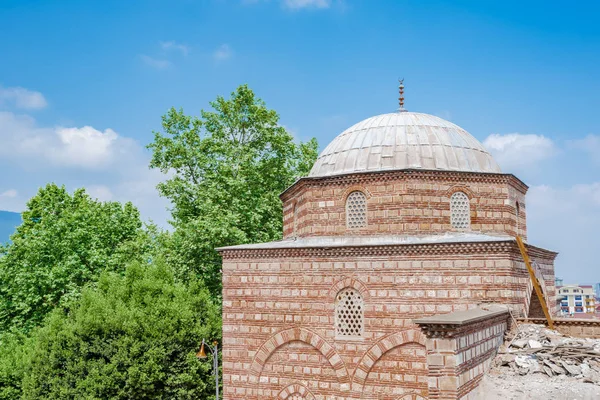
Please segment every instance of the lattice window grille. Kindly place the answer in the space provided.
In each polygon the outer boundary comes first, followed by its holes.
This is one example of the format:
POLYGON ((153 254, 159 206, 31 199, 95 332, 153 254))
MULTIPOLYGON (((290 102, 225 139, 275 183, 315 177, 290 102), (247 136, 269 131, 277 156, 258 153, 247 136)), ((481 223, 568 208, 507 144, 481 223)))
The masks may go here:
POLYGON ((286 399, 291 400, 305 400, 305 398, 302 394, 295 392, 297 393, 294 393, 286 399))
POLYGON ((366 205, 366 198, 365 194, 360 191, 355 191, 350 193, 347 199, 346 204, 346 209, 347 227, 352 228, 361 228, 367 226, 366 205))
POLYGON ((461 229, 468 229, 470 226, 470 202, 468 197, 465 193, 461 192, 455 192, 451 197, 450 201, 451 211, 451 224, 452 228, 461 229))
POLYGON ((364 302, 360 293, 356 290, 352 288, 345 288, 340 291, 336 297, 335 312, 336 336, 362 336, 364 325, 364 302))

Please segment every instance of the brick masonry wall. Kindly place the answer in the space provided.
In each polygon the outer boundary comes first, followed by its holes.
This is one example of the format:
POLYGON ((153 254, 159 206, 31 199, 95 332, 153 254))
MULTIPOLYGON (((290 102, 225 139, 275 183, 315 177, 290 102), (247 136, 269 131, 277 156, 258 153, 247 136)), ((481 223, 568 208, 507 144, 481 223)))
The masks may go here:
MULTIPOLYGON (((508 304, 517 315, 525 315, 528 310, 527 297, 529 278, 514 242, 494 243, 473 243, 389 246, 331 249, 229 250, 223 251, 223 374, 225 399, 253 399, 284 398, 291 396, 291 387, 301 384, 305 391, 316 399, 396 399, 402 395, 427 397, 427 364, 424 338, 412 320, 423 316, 475 308, 478 304, 490 302, 508 304), (364 335, 360 338, 338 338, 334 330, 334 305, 337 292, 351 286, 364 298, 364 335)), ((551 266, 555 254, 531 247, 531 256, 551 266)))
POLYGON ((303 178, 282 195, 283 207, 284 237, 297 236, 318 236, 392 234, 433 234, 453 231, 450 222, 450 195, 460 190, 469 196, 471 212, 471 231, 514 235, 518 234, 527 239, 525 194, 527 187, 512 175, 496 174, 454 173, 430 171, 421 172, 409 171, 397 171, 383 173, 361 174, 323 178, 303 178), (367 195, 367 228, 351 229, 346 227, 346 197, 356 189, 367 195), (516 205, 518 201, 519 205, 518 218, 516 205))
POLYGON ((504 333, 507 329, 509 314, 505 314, 470 324, 457 326, 456 328, 434 324, 421 326, 427 336, 427 361, 429 370, 428 389, 430 399, 471 399, 471 391, 476 388, 485 373, 489 368, 493 359, 504 340, 504 333))

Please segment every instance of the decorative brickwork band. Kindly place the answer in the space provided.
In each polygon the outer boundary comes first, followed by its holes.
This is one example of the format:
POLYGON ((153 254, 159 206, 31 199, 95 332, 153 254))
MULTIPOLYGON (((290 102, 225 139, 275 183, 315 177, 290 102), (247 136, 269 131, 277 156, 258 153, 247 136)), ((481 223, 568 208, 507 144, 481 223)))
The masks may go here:
POLYGON ((283 400, 294 400, 299 397, 306 400, 314 400, 316 399, 314 395, 310 390, 300 383, 295 383, 288 386, 281 391, 278 396, 278 399, 283 400))
POLYGON ((266 341, 259 349, 256 353, 250 367, 250 383, 257 384, 264 366, 269 358, 278 348, 287 343, 295 341, 299 341, 307 344, 313 347, 325 357, 335 372, 339 383, 342 390, 348 390, 350 379, 345 365, 342 359, 337 352, 324 338, 313 332, 303 328, 296 327, 296 328, 287 329, 276 334, 266 341))
POLYGON ((336 296, 342 289, 350 287, 356 289, 367 302, 370 298, 370 295, 367 289, 366 285, 359 280, 353 277, 342 277, 342 279, 338 280, 331 288, 329 291, 329 297, 331 300, 330 304, 334 304, 336 296))
POLYGON ((342 204, 343 203, 345 203, 348 197, 351 193, 355 191, 359 191, 363 193, 366 197, 369 200, 372 196, 371 192, 366 188, 364 186, 358 185, 351 185, 345 190, 344 191, 341 197, 342 204))
MULTIPOLYGON (((470 255, 483 254, 487 255, 494 254, 510 253, 515 259, 519 259, 520 255, 518 248, 514 240, 485 242, 467 242, 453 243, 388 245, 357 247, 337 247, 321 248, 317 247, 305 248, 254 249, 229 249, 219 250, 224 260, 249 259, 270 259, 293 257, 303 258, 314 257, 348 257, 371 256, 402 256, 435 255, 470 255)), ((528 252, 531 257, 538 257, 544 260, 554 261, 558 253, 527 245, 528 252)))
POLYGON ((449 199, 454 193, 458 192, 462 192, 466 194, 469 199, 473 199, 475 196, 468 186, 460 184, 458 184, 450 187, 446 192, 446 195, 449 199))
POLYGON ((294 197, 299 191, 305 187, 318 187, 336 185, 346 186, 357 185, 365 185, 371 182, 380 181, 386 181, 402 179, 425 179, 433 181, 447 180, 459 183, 466 182, 481 182, 493 184, 507 184, 517 188, 524 193, 528 190, 528 186, 512 174, 492 173, 478 173, 454 171, 415 170, 405 169, 407 170, 387 171, 371 172, 367 174, 361 173, 324 177, 303 177, 283 192, 280 197, 284 202, 289 198, 294 197))

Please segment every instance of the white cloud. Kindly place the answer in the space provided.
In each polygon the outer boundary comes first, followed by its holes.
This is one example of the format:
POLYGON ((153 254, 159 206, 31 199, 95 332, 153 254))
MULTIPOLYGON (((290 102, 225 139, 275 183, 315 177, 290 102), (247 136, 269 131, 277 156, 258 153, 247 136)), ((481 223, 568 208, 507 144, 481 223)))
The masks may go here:
POLYGON ((141 55, 140 57, 144 64, 158 70, 163 70, 168 68, 171 66, 171 62, 169 60, 161 59, 154 58, 147 55, 141 55))
POLYGON ((162 41, 158 43, 162 49, 166 51, 173 50, 179 51, 182 55, 186 56, 189 54, 190 48, 189 46, 173 41, 162 41))
POLYGON ((109 201, 113 200, 114 196, 110 188, 104 185, 87 185, 86 190, 90 197, 94 198, 100 201, 109 201))
POLYGON ((18 115, 8 112, 0 112, 0 140, 3 144, 0 148, 0 156, 20 161, 35 162, 41 159, 45 160, 56 166, 75 167, 89 169, 98 169, 108 166, 123 154, 133 150, 137 146, 133 140, 120 136, 111 129, 100 131, 90 126, 79 127, 58 127, 52 128, 38 127, 33 118, 25 115, 18 115))
POLYGON ((17 197, 18 193, 17 190, 13 189, 10 189, 0 193, 0 197, 5 198, 13 198, 17 197))
POLYGON ((597 252, 600 222, 600 181, 587 184, 578 184, 565 188, 559 188, 543 185, 530 187, 527 198, 528 241, 534 245, 547 248, 560 253, 556 263, 556 274, 570 282, 590 283, 599 279, 596 273, 600 264, 597 258, 597 252))
POLYGON ((556 146, 552 140, 542 135, 513 133, 509 134, 493 134, 487 137, 483 143, 485 147, 494 157, 504 171, 511 172, 527 167, 531 167, 538 163, 551 157, 557 152, 556 146))
POLYGON ((600 162, 600 136, 591 134, 582 139, 573 140, 568 142, 569 147, 586 152, 591 156, 594 161, 600 162))
POLYGON ((283 3, 284 7, 292 10, 296 10, 308 8, 320 9, 331 8, 331 0, 284 0, 283 3))
POLYGON ((83 186, 92 197, 105 201, 111 200, 123 202, 130 201, 139 208, 143 218, 150 218, 165 227, 169 216, 167 209, 168 201, 160 197, 155 187, 165 177, 158 171, 149 169, 149 155, 139 143, 132 139, 123 136, 111 129, 99 130, 90 126, 78 127, 47 127, 39 126, 34 119, 26 115, 16 115, 10 112, 0 112, 0 163, 10 168, 10 174, 5 174, 2 183, 10 187, 0 191, 0 210, 22 211, 28 199, 35 195, 38 189, 50 182, 66 185, 70 191, 83 186))
POLYGON ((213 54, 213 58, 217 61, 225 61, 233 57, 233 52, 229 45, 225 44, 222 44, 213 54))
POLYGON ((25 206, 25 202, 19 197, 19 192, 15 189, 9 189, 0 193, 0 210, 16 212, 22 212, 25 206))
POLYGON ((443 110, 435 114, 437 116, 445 120, 450 121, 451 121, 452 115, 450 111, 448 110, 443 110))
POLYGON ((15 87, 5 88, 0 85, 0 105, 4 102, 14 102, 15 107, 23 109, 40 109, 47 106, 47 102, 43 95, 39 92, 30 90, 20 87, 15 87))

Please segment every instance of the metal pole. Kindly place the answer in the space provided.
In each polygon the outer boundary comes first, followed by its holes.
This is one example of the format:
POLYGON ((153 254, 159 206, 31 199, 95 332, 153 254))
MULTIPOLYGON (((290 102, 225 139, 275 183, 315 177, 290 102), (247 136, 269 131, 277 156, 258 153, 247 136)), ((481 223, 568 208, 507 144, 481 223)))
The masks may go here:
POLYGON ((214 361, 214 369, 216 385, 216 399, 219 400, 219 382, 218 361, 218 345, 219 344, 215 343, 214 348, 214 353, 213 357, 214 361))

